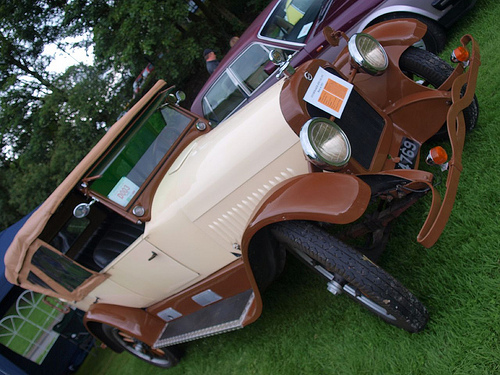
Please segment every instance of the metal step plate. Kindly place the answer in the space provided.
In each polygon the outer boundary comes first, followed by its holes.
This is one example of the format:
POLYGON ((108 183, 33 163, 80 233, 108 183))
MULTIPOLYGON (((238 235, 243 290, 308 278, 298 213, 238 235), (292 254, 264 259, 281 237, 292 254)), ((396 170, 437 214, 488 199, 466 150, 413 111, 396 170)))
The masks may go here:
POLYGON ((212 304, 200 310, 166 324, 165 328, 162 334, 155 344, 153 348, 159 348, 176 344, 237 329, 242 328, 242 323, 254 299, 254 294, 252 288, 237 295, 212 304))

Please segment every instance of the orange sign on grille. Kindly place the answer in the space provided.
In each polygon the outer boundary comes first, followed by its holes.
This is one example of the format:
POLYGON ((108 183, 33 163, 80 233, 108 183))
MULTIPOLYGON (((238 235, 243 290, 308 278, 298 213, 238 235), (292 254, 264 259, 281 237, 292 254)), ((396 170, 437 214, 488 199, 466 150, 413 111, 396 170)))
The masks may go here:
POLYGON ((351 91, 353 85, 319 67, 318 71, 304 97, 304 100, 338 118, 340 118, 351 91))

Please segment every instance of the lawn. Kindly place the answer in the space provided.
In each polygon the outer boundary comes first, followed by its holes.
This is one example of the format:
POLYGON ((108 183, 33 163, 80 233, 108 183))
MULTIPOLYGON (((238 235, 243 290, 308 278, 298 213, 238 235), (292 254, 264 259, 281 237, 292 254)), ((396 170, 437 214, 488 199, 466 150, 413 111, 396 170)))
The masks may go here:
MULTIPOLYGON (((500 66, 497 53, 500 46, 500 35, 497 31, 500 20, 500 2, 493 0, 478 0, 475 9, 449 32, 448 52, 457 45, 462 34, 470 32, 478 41, 481 48, 482 64, 477 90, 480 107, 480 117, 477 129, 467 137, 463 158, 464 168, 454 210, 445 231, 436 245, 428 250, 417 244, 416 237, 427 211, 429 200, 420 203, 400 218, 394 227, 387 251, 379 263, 411 290, 428 307, 430 320, 426 329, 419 334, 411 334, 388 325, 342 296, 336 298, 327 292, 325 283, 293 260, 288 263, 284 273, 264 294, 264 312, 258 321, 242 330, 185 344, 186 353, 179 365, 167 372, 171 374, 429 374, 499 374, 500 370, 500 184, 498 169, 500 162, 500 92, 499 88, 500 66)), ((107 349, 94 349, 77 374, 153 374, 166 372, 150 366, 127 354, 118 355, 107 349)))
POLYGON ((61 320, 61 314, 42 301, 45 296, 32 292, 24 292, 22 300, 19 304, 19 311, 14 304, 2 318, 0 330, 0 343, 6 346, 13 351, 29 358, 37 363, 41 363, 57 338, 57 334, 51 331, 51 327, 61 320), (49 337, 48 341, 42 342, 45 337, 49 337))

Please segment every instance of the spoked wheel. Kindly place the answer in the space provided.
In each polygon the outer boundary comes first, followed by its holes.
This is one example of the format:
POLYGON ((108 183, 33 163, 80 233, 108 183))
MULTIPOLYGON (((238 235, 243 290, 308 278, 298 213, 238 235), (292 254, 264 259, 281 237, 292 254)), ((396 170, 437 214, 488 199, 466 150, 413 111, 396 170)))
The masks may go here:
POLYGON ((292 221, 275 224, 271 230, 277 239, 296 253, 303 253, 316 261, 328 271, 335 275, 335 279, 328 284, 329 288, 333 293, 342 292, 390 324, 411 332, 419 332, 424 328, 428 318, 427 310, 417 298, 393 277, 356 250, 312 223, 303 221, 292 221))
MULTIPOLYGON (((451 66, 439 57, 428 51, 413 47, 409 47, 402 55, 399 62, 400 68, 408 77, 425 86, 433 88, 437 88, 442 85, 454 70, 451 66)), ((478 120, 479 110, 478 102, 475 95, 472 103, 463 110, 465 122, 467 132, 471 131, 476 125, 478 120)), ((448 136, 446 123, 436 134, 433 139, 444 139, 448 136)))
POLYGON ((103 331, 109 338, 125 350, 137 357, 153 365, 163 368, 170 368, 176 365, 179 361, 178 357, 166 348, 159 349, 155 349, 141 341, 114 327, 106 325, 103 325, 103 331))

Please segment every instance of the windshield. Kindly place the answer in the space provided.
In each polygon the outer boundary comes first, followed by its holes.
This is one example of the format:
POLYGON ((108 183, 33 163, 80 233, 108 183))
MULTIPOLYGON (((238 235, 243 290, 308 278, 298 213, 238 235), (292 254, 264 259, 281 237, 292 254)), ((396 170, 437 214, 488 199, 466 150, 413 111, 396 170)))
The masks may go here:
POLYGON ((306 38, 310 31, 318 15, 324 0, 282 0, 277 6, 263 27, 261 32, 261 36, 269 38, 298 43, 304 43, 306 38))
POLYGON ((129 203, 149 176, 164 157, 175 142, 192 121, 192 119, 170 107, 166 106, 156 111, 150 115, 146 115, 139 119, 125 136, 121 139, 98 165, 92 173, 92 177, 98 177, 90 185, 90 189, 124 207, 129 203))
MULTIPOLYGON (((47 275, 50 275, 51 278, 67 290, 71 292, 79 286, 93 274, 86 270, 60 254, 57 253, 44 246, 40 246, 31 259, 31 263, 42 272, 47 275)), ((33 273, 31 273, 31 277, 28 277, 28 280, 33 283, 45 287, 49 286, 33 273)))

